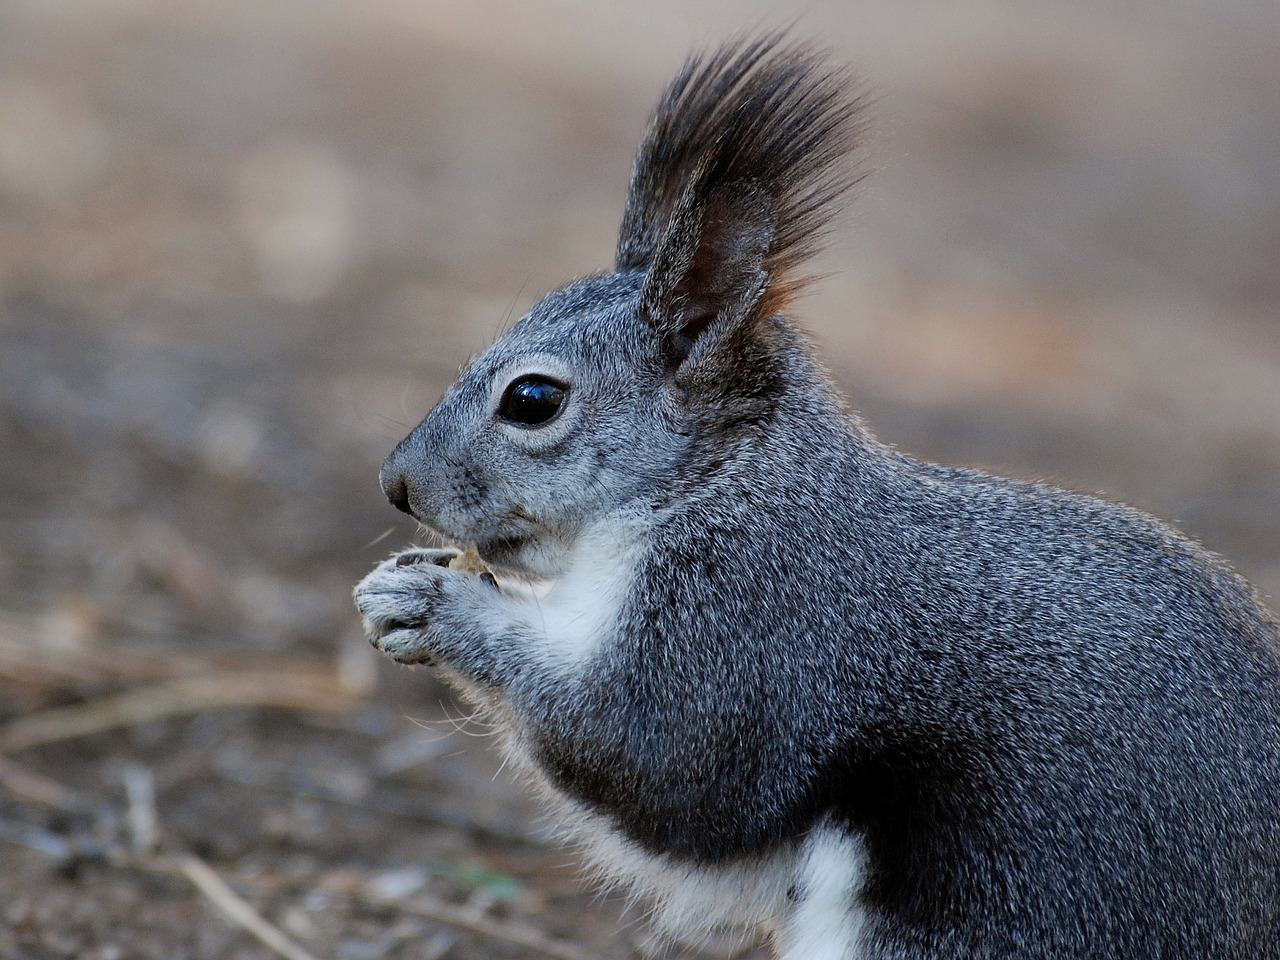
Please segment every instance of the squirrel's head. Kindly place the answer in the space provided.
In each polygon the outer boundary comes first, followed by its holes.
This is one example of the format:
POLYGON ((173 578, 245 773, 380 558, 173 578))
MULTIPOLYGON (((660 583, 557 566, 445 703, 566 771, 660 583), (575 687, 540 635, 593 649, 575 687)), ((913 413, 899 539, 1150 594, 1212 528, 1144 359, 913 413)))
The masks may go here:
POLYGON ((726 458, 784 400, 789 353, 802 348, 778 313, 807 279, 801 269, 820 246, 839 198, 859 177, 846 160, 864 128, 860 99, 851 95, 849 79, 814 50, 774 34, 734 42, 686 63, 659 103, 635 161, 613 272, 576 282, 547 296, 470 366, 426 419, 395 449, 382 468, 382 486, 393 503, 451 541, 473 546, 494 565, 538 575, 557 575, 581 533, 611 518, 653 515, 726 458))

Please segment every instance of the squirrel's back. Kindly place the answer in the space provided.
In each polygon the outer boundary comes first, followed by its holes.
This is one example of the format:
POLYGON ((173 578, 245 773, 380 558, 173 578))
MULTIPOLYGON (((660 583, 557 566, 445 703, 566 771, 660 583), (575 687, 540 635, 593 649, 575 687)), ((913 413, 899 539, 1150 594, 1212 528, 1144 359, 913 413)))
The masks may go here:
POLYGON ((1184 956, 1280 956, 1280 637, 1245 583, 1215 558, 1156 520, 1130 509, 1067 492, 959 471, 913 469, 899 461, 904 488, 924 484, 903 501, 905 524, 919 550, 896 553, 877 592, 888 623, 903 622, 888 643, 911 650, 910 678, 896 676, 897 690, 910 689, 898 743, 865 760, 885 778, 847 770, 852 817, 871 826, 866 835, 872 859, 883 866, 867 892, 899 905, 946 888, 948 902, 920 910, 938 923, 1020 930, 1043 956, 1086 943, 1109 944, 1110 956, 1163 956, 1173 943, 1184 956))

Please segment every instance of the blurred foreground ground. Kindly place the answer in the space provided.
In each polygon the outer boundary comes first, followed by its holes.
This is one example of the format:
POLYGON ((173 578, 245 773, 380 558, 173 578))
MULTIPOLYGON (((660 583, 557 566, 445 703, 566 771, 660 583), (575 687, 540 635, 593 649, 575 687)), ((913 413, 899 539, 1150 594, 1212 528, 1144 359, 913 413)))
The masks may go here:
MULTIPOLYGON (((200 859, 274 926, 318 957, 341 960, 644 955, 643 927, 579 883, 570 856, 543 838, 534 810, 479 739, 452 732, 461 712, 427 674, 382 664, 360 639, 349 588, 375 561, 413 536, 375 487, 380 459, 429 407, 467 357, 550 286, 608 264, 633 148, 654 98, 689 48, 766 15, 758 2, 504 5, 492 2, 28 3, 0 3, 0 756, 0 956, 20 958, 273 957, 197 888, 200 859)), ((771 5, 767 23, 794 17, 859 67, 879 96, 875 170, 825 264, 832 274, 800 307, 838 380, 880 436, 917 455, 1055 481, 1147 507, 1226 555, 1276 604, 1280 594, 1280 9, 1274 2, 964 3, 771 5)))

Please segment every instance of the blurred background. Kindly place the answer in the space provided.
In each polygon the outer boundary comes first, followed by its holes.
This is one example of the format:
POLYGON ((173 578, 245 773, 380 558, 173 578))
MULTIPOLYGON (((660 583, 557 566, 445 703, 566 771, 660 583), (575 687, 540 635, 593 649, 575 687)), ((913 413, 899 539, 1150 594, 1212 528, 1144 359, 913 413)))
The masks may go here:
POLYGON ((23 958, 630 958, 651 954, 639 911, 592 893, 463 711, 428 674, 381 662, 360 637, 349 590, 371 565, 414 535, 375 485, 381 458, 429 409, 466 359, 551 286, 609 264, 632 153, 656 96, 688 51, 749 24, 797 23, 856 66, 877 98, 872 170, 821 267, 831 275, 797 307, 842 389, 880 437, 915 455, 1060 483, 1148 508, 1227 556, 1275 605, 1280 593, 1280 7, 1272 0, 952 0, 774 3, 739 0, 519 4, 485 0, 0 1, 0 912, 0 956, 23 958))

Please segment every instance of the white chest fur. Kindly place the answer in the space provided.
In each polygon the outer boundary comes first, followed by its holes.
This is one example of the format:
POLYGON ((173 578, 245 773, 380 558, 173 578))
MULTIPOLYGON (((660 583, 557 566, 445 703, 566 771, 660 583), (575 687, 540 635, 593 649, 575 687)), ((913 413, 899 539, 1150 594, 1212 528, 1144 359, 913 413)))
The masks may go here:
POLYGON ((611 637, 620 607, 631 584, 635 559, 643 548, 642 535, 628 524, 612 523, 588 530, 580 537, 568 557, 563 575, 544 581, 500 581, 505 594, 521 602, 523 619, 530 635, 536 638, 536 651, 547 668, 563 675, 571 673, 582 666, 611 637))

